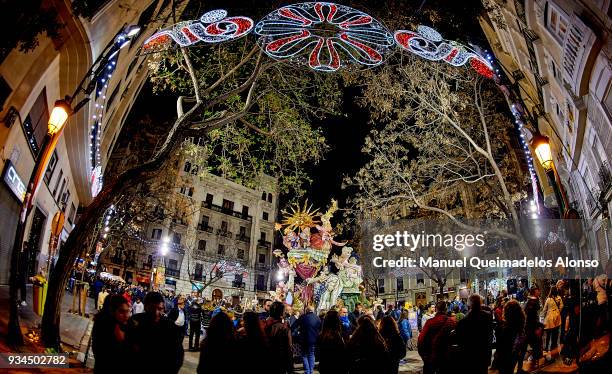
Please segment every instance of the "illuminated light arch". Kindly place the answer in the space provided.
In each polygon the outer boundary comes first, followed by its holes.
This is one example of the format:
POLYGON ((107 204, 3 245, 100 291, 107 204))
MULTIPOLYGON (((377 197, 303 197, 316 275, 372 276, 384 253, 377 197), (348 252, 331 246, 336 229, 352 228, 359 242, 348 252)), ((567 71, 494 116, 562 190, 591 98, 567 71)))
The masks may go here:
POLYGON ((393 35, 378 21, 369 15, 350 7, 328 2, 308 2, 289 5, 273 11, 255 25, 255 32, 258 36, 258 43, 264 53, 275 60, 285 60, 307 66, 316 71, 332 72, 351 66, 376 66, 382 64, 385 55, 394 45, 393 35))
POLYGON ((145 41, 144 46, 145 51, 155 50, 159 48, 165 47, 173 41, 182 47, 186 47, 201 41, 205 43, 218 43, 237 39, 248 34, 253 29, 254 21, 250 18, 241 16, 233 17, 227 17, 227 11, 219 9, 210 11, 202 15, 199 20, 189 21, 177 23, 173 27, 160 31, 156 33, 145 41))
POLYGON ((492 65, 471 48, 456 42, 443 39, 441 35, 434 29, 426 26, 420 25, 416 31, 399 30, 394 33, 394 38, 397 44, 404 49, 426 59, 433 61, 443 61, 455 66, 461 66, 469 63, 475 71, 487 78, 492 78, 494 74, 492 65))

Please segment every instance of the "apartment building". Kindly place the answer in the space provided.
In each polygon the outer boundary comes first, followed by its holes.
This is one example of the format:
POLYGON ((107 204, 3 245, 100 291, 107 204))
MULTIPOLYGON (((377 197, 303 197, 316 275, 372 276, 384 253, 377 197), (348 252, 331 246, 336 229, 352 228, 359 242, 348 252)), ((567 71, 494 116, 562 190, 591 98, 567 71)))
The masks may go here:
MULTIPOLYGON (((0 190, 0 285, 8 282, 10 256, 21 203, 25 188, 40 152, 41 144, 45 135, 50 112, 56 100, 71 94, 107 45, 126 24, 140 26, 140 33, 131 39, 130 45, 120 50, 104 87, 96 87, 97 95, 76 114, 70 117, 50 161, 34 202, 34 207, 26 228, 28 271, 30 275, 36 273, 40 265, 47 262, 52 217, 59 209, 66 213, 65 225, 59 241, 65 241, 77 218, 78 209, 89 204, 101 188, 107 160, 126 117, 147 76, 146 56, 140 55, 140 44, 158 28, 171 21, 172 8, 170 0, 101 0, 78 3, 83 7, 79 16, 72 7, 78 2, 43 0, 43 6, 57 11, 59 21, 62 25, 59 38, 52 39, 43 34, 39 35, 39 44, 32 52, 24 53, 14 48, 0 63, 0 135, 2 180, 0 190)), ((175 14, 180 15, 187 2, 175 2, 175 14)))

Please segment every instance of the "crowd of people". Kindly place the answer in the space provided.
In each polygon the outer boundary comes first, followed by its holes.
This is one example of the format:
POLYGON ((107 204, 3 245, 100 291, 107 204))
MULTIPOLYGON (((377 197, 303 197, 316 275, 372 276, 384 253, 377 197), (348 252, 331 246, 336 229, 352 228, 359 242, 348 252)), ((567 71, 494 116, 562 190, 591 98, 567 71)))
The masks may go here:
MULTIPOLYGON (((441 301, 417 311, 380 305, 368 309, 357 303, 352 312, 345 307, 337 307, 317 313, 310 305, 300 311, 278 301, 267 300, 260 306, 232 306, 223 301, 216 304, 197 296, 184 297, 170 293, 150 292, 142 297, 136 289, 120 289, 104 298, 103 306, 96 316, 92 334, 96 373, 109 373, 117 362, 138 362, 138 371, 177 373, 182 365, 184 356, 183 341, 187 336, 189 350, 200 352, 197 373, 226 372, 229 366, 232 372, 292 373, 295 363, 301 361, 306 374, 313 373, 317 361, 319 373, 396 373, 408 349, 412 349, 413 335, 418 334, 416 347, 423 361, 423 374, 454 372, 456 363, 466 357, 470 372, 487 373, 490 367, 506 374, 537 368, 543 356, 549 360, 560 354, 567 365, 580 361, 588 344, 609 332, 607 293, 598 292, 597 278, 584 282, 560 281, 550 287, 545 298, 541 298, 541 289, 535 285, 522 290, 520 297, 501 292, 493 304, 489 305, 476 293, 465 300, 441 301), (524 361, 531 361, 531 367, 524 367, 524 361)), ((607 353, 607 359, 581 362, 583 372, 596 372, 610 360, 607 353)))

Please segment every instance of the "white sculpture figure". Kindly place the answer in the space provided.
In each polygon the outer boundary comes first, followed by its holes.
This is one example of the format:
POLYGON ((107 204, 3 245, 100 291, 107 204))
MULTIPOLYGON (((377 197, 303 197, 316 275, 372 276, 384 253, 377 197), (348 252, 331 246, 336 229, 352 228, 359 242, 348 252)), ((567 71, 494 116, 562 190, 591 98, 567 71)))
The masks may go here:
POLYGON ((359 285, 363 282, 362 275, 362 267, 358 265, 355 257, 350 257, 348 261, 339 272, 340 279, 342 284, 342 293, 359 293, 359 285))
POLYGON ((329 310, 332 306, 336 305, 337 300, 340 295, 342 291, 342 284, 338 275, 330 272, 325 282, 325 290, 321 296, 321 298, 317 310, 319 312, 322 310, 329 310))

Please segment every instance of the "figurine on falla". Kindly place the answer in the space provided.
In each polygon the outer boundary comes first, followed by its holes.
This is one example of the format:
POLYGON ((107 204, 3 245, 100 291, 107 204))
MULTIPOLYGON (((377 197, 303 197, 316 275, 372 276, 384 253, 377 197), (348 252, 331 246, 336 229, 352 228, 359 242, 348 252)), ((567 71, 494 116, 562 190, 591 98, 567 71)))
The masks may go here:
POLYGON ((324 214, 320 214, 318 209, 314 209, 305 202, 303 206, 292 206, 289 211, 284 211, 283 221, 274 225, 283 237, 283 250, 277 249, 273 252, 279 259, 277 277, 278 283, 275 291, 269 292, 273 298, 299 309, 306 305, 316 306, 317 311, 327 310, 340 304, 353 308, 355 302, 362 298, 362 268, 357 262, 358 258, 351 247, 346 246, 347 242, 339 242, 334 239, 335 235, 331 222, 331 218, 338 208, 336 200, 332 200, 331 205, 324 214))

